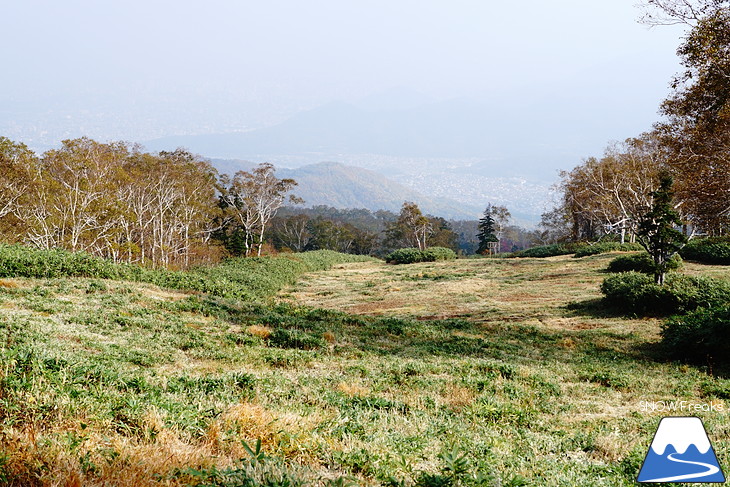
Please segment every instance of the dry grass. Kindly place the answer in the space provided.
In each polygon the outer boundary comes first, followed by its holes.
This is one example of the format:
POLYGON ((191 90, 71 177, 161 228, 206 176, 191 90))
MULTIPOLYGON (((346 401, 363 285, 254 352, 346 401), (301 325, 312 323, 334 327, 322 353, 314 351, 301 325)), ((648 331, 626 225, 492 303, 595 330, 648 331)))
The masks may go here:
MULTIPOLYGON (((609 254, 585 259, 573 259, 569 255, 544 259, 497 259, 463 260, 395 266, 382 263, 346 264, 340 270, 310 274, 308 279, 282 292, 287 300, 310 306, 334 309, 357 314, 394 316, 421 319, 464 318, 490 325, 500 326, 506 322, 528 323, 555 330, 580 330, 601 329, 619 331, 625 329, 625 320, 584 316, 574 317, 564 309, 565 304, 600 298, 599 284, 605 276, 597 271, 603 269, 614 256, 609 254)), ((640 327, 655 336, 656 319, 640 327)))
POLYGON ((248 327, 247 326, 246 330, 249 334, 265 339, 269 338, 273 332, 272 328, 267 326, 257 325, 252 325, 248 327))
POLYGON ((362 386, 358 384, 350 384, 345 382, 341 382, 337 385, 336 390, 348 396, 360 396, 360 397, 368 395, 370 392, 369 388, 362 386))
POLYGON ((441 396, 444 403, 449 405, 454 411, 460 411, 473 404, 477 396, 475 392, 471 389, 457 384, 450 384, 441 392, 441 396))
MULTIPOLYGON (((332 271, 315 273, 289 291, 298 304, 404 318, 403 329, 374 320, 349 321, 323 311, 307 322, 303 317, 312 310, 296 310, 285 316, 267 314, 224 318, 222 313, 198 314, 184 307, 186 295, 134 285, 106 282, 107 291, 88 294, 88 281, 17 281, 18 288, 39 288, 38 296, 3 285, 1 322, 19 324, 2 330, 4 334, 34 332, 27 349, 42 352, 38 364, 57 358, 66 360, 64 375, 51 372, 17 388, 15 404, 23 407, 0 430, 5 471, 17 476, 13 486, 169 486, 196 485, 191 479, 172 477, 174 469, 226 467, 247 456, 243 444, 261 440, 265 453, 294 465, 306 465, 327 479, 352 474, 365 484, 374 484, 387 473, 414 485, 413 471, 439 472, 438 454, 451 441, 467 450, 473 465, 482 460, 506 482, 516 472, 538 485, 629 485, 634 482, 616 468, 647 445, 660 413, 641 413, 639 401, 677 398, 699 402, 716 400, 702 391, 706 384, 723 388, 727 384, 697 368, 656 361, 642 354, 658 338, 658 319, 630 319, 577 310, 567 304, 595 301, 610 255, 578 259, 475 260, 396 266, 372 263, 342 265, 332 271), (318 350, 285 349, 250 337, 269 338, 275 323, 321 337, 326 343, 318 350), (107 368, 114 377, 94 385, 85 383, 107 368), (252 377, 251 390, 233 383, 234 375, 252 377), (607 482, 590 484, 596 475, 603 475, 607 482)), ((730 432, 726 417, 705 415, 714 432, 730 432)), ((718 277, 730 277, 728 269, 713 267, 708 270, 718 277)), ((689 273, 703 274, 703 267, 688 264, 689 273)), ((13 358, 2 365, 10 368, 21 358, 13 358)))

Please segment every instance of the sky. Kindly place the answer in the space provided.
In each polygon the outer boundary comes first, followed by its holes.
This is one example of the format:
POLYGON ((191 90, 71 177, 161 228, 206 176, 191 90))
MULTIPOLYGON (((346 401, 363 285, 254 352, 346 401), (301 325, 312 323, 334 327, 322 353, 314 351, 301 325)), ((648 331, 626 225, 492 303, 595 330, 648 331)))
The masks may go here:
POLYGON ((0 32, 0 52, 4 67, 0 82, 0 133, 42 148, 65 137, 86 135, 109 140, 143 140, 161 136, 246 130, 275 124, 300 111, 336 100, 354 102, 373 93, 397 87, 417 92, 434 101, 461 97, 479 100, 518 100, 527 96, 555 99, 555 111, 568 102, 590 111, 609 97, 614 107, 609 116, 625 119, 625 133, 607 134, 607 139, 636 135, 637 127, 649 128, 679 66, 675 53, 682 31, 676 27, 648 28, 636 22, 641 12, 632 0, 526 0, 519 2, 496 2, 488 0, 284 0, 254 1, 126 0, 122 2, 80 0, 27 0, 3 4, 4 27, 0 32), (625 108, 616 116, 616 103, 625 108))

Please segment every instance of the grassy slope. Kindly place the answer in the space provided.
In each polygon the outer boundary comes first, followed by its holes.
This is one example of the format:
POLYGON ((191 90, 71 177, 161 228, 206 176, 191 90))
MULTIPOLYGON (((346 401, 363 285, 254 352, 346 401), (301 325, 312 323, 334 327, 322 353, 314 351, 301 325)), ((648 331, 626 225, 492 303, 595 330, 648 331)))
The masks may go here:
MULTIPOLYGON (((703 403, 722 402, 730 396, 730 381, 712 377, 700 369, 653 360, 659 322, 608 317, 595 303, 602 269, 612 255, 578 258, 562 257, 540 260, 482 260, 390 266, 379 263, 343 264, 330 271, 310 274, 300 284, 282 294, 283 299, 358 313, 387 315, 375 318, 287 305, 262 306, 160 289, 148 284, 81 278, 0 280, 0 440, 0 481, 17 485, 213 485, 217 468, 231 468, 230 475, 218 475, 217 485, 240 485, 231 480, 245 468, 248 477, 309 479, 316 483, 348 474, 363 483, 428 481, 424 473, 439 474, 452 459, 466 453, 466 473, 458 475, 464 484, 529 481, 529 485, 632 485, 661 413, 643 412, 640 401, 685 400, 703 403), (251 443, 258 438, 272 460, 252 466, 241 440, 251 443)), ((730 423, 724 414, 701 413, 724 466, 730 423)), ((724 268, 689 265, 687 272, 729 276, 724 268)))

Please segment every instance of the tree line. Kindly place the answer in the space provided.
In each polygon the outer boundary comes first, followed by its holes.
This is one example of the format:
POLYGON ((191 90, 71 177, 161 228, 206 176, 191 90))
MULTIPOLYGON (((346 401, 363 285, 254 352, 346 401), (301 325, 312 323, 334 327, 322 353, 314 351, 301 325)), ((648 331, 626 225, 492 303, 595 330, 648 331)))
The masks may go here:
MULTIPOLYGON (((339 209, 322 205, 309 208, 284 207, 272 221, 266 238, 278 250, 292 250, 296 251, 324 249, 336 250, 342 252, 383 256, 398 248, 411 247, 415 248, 440 247, 448 248, 463 256, 485 253, 481 245, 483 234, 478 220, 448 220, 430 215, 425 215, 414 202, 405 202, 398 213, 386 210, 371 211, 366 209, 339 209)), ((539 233, 535 230, 527 230, 511 223, 511 214, 506 207, 488 204, 485 214, 494 215, 490 238, 499 243, 497 250, 501 253, 524 249, 539 242, 539 233)))
POLYGON ((675 208, 686 233, 696 232, 714 236, 727 234, 730 222, 730 2, 726 0, 649 0, 644 4, 647 8, 643 21, 650 25, 683 23, 689 29, 677 52, 684 70, 671 81, 672 90, 659 109, 663 118, 648 132, 608 147, 602 157, 586 159, 572 170, 561 173, 559 188, 562 199, 557 208, 542 215, 541 232, 545 241, 578 240, 596 240, 608 235, 614 235, 622 241, 635 241, 641 219, 652 207, 652 195, 658 188, 663 176, 672 177, 675 208))
POLYGON ((25 145, 0 136, 0 238, 5 241, 21 242, 43 249, 62 248, 74 251, 83 251, 115 261, 162 267, 188 267, 194 264, 218 260, 225 250, 219 241, 222 232, 229 231, 243 235, 244 255, 260 255, 268 223, 285 202, 298 200, 287 194, 296 183, 292 180, 275 178, 272 164, 261 164, 250 172, 240 171, 233 176, 219 175, 209 161, 182 149, 169 152, 147 153, 138 146, 122 142, 101 143, 87 138, 65 140, 59 149, 50 150, 38 156, 25 145))
POLYGON ((299 251, 325 249, 347 253, 383 256, 395 249, 406 247, 446 247, 463 254, 484 253, 482 240, 499 241, 504 251, 524 248, 532 239, 523 229, 509 225, 510 214, 507 208, 489 205, 485 213, 492 221, 487 238, 476 221, 448 221, 444 218, 423 214, 417 204, 405 201, 399 213, 358 209, 340 210, 328 207, 303 208, 292 206, 303 201, 295 195, 296 180, 276 178, 274 165, 262 163, 250 171, 240 171, 232 176, 218 174, 210 162, 183 149, 168 152, 148 153, 137 145, 121 142, 101 143, 85 137, 61 142, 61 147, 38 155, 22 144, 0 136, 0 240, 27 244, 43 249, 61 248, 73 251, 83 251, 115 261, 159 267, 181 268, 218 261, 224 255, 258 256, 272 250, 299 251))

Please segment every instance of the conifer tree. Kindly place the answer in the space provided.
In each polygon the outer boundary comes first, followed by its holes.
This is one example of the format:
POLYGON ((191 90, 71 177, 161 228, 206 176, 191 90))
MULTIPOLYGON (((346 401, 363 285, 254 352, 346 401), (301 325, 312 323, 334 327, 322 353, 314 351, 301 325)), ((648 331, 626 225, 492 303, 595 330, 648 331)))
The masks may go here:
POLYGON ((477 235, 479 242, 477 253, 483 254, 489 251, 489 243, 499 241, 495 233, 495 221, 493 215, 493 208, 491 204, 486 208, 482 218, 479 221, 478 227, 479 231, 477 235))
POLYGON ((639 223, 638 239, 640 244, 647 250, 654 262, 655 283, 663 286, 670 259, 687 243, 687 237, 680 231, 674 228, 682 223, 678 213, 672 203, 673 195, 672 191, 673 179, 669 174, 663 174, 660 179, 659 189, 651 193, 652 199, 652 205, 650 211, 643 216, 639 223))

